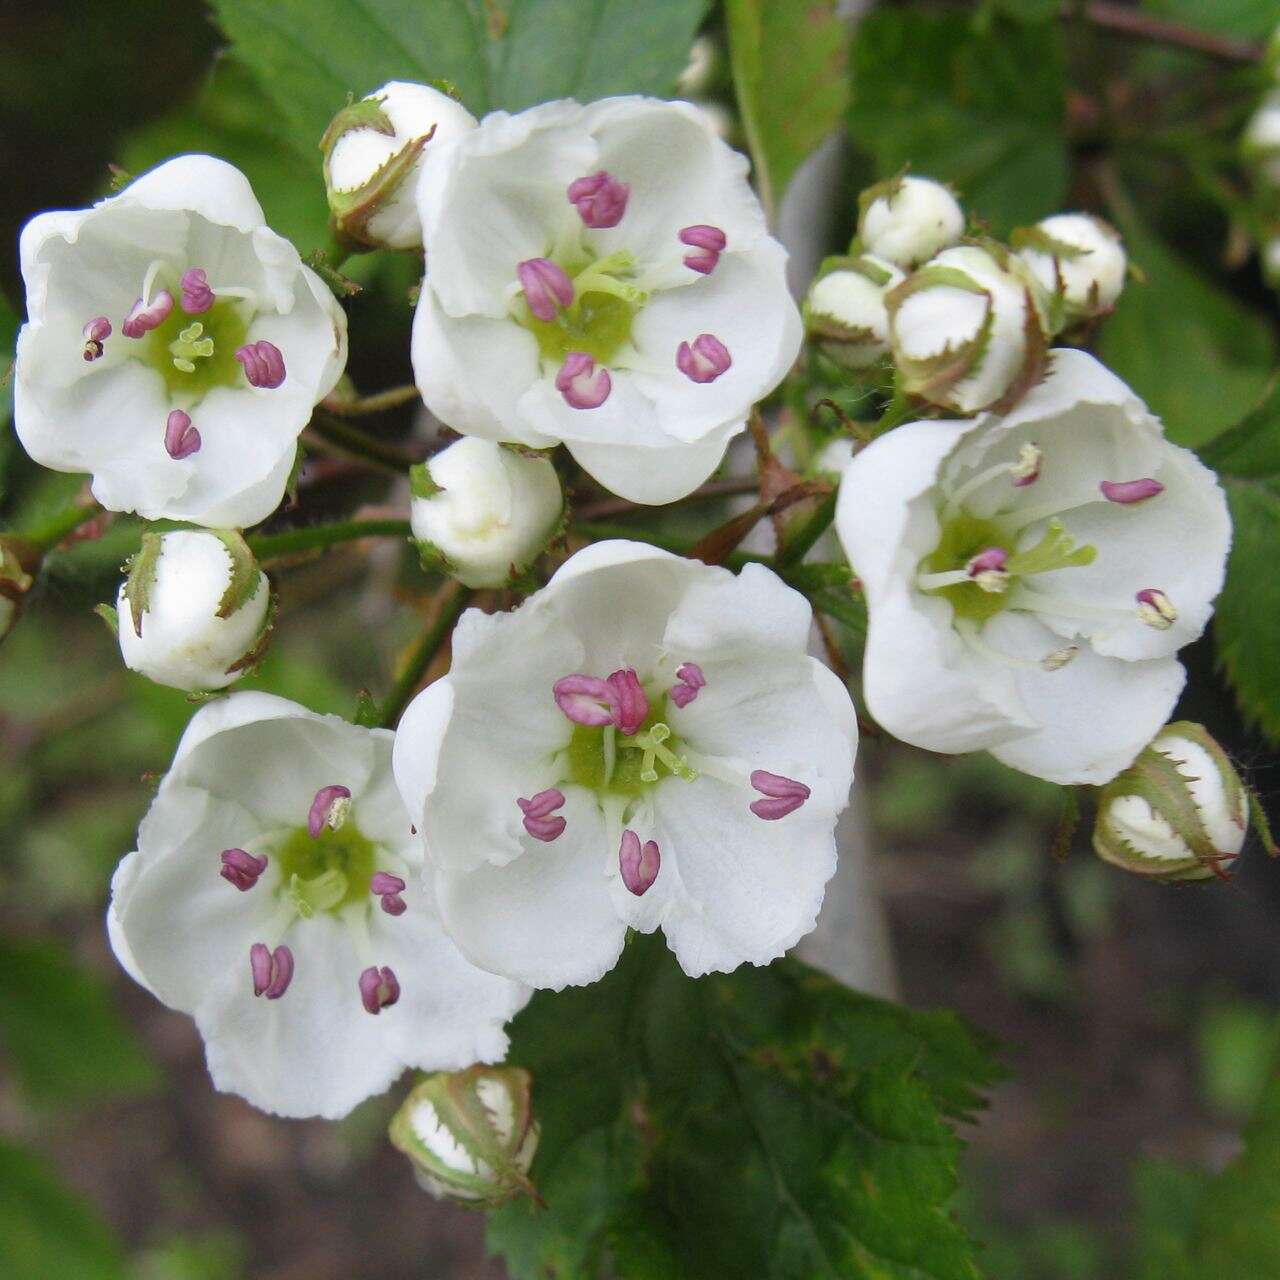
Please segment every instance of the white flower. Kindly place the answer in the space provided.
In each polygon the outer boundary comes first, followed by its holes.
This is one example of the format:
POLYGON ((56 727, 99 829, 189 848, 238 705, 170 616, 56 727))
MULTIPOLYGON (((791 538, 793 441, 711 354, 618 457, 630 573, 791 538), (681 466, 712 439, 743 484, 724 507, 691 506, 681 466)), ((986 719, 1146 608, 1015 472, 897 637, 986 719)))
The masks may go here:
POLYGON ((746 182, 747 160, 728 148, 691 105, 624 96, 593 103, 553 102, 513 116, 498 111, 451 145, 428 151, 418 195, 430 257, 415 320, 412 351, 417 380, 429 409, 459 432, 541 448, 563 441, 579 463, 608 489, 636 502, 663 503, 688 494, 714 470, 754 403, 778 384, 799 352, 801 324, 784 279, 785 252, 766 232, 762 210, 746 182))
POLYGON ((490 616, 469 610, 454 633, 452 670, 412 702, 397 732, 394 763, 398 786, 425 842, 446 929, 474 964, 535 985, 556 988, 595 981, 617 961, 628 929, 663 930, 684 971, 694 976, 774 960, 812 928, 836 859, 833 830, 851 781, 857 727, 848 693, 837 677, 806 653, 812 614, 806 601, 763 566, 750 565, 739 575, 630 542, 603 542, 572 556, 544 588, 513 613, 490 616))
POLYGON ((1019 255, 1047 293, 1061 295, 1069 322, 1108 313, 1114 306, 1124 286, 1128 263, 1120 235, 1111 225, 1091 214, 1065 213, 1050 217, 1023 231, 1014 243, 1021 243, 1019 255))
POLYGON ((964 214, 954 195, 946 186, 929 178, 907 175, 877 184, 863 192, 859 202, 858 240, 865 251, 909 270, 958 242, 964 233, 964 214))
POLYGON ((237 535, 182 530, 161 534, 148 533, 117 598, 118 636, 125 665, 159 683, 188 691, 224 689, 247 671, 259 655, 265 637, 270 601, 270 585, 241 538, 237 535))
POLYGON ((315 405, 339 379, 346 359, 346 321, 334 297, 289 243, 270 230, 245 177, 233 167, 209 156, 187 155, 168 161, 88 210, 41 213, 24 227, 19 245, 29 319, 19 335, 15 370, 14 428, 35 461, 57 470, 93 473, 93 494, 105 508, 220 527, 244 527, 266 518, 282 498, 295 457, 297 440, 315 405))
POLYGON ((1093 844, 1100 857, 1116 865, 1163 881, 1203 880, 1212 876, 1226 877, 1243 847, 1248 828, 1249 797, 1231 762, 1214 739, 1198 724, 1183 721, 1167 725, 1124 772, 1109 783, 1100 794, 1093 844))
POLYGON ((442 555, 451 574, 470 587, 496 587, 506 585, 542 552, 562 516, 564 499, 555 467, 546 458, 523 456, 514 449, 479 438, 463 438, 412 471, 411 531, 424 547, 442 555))
POLYGON ((1243 134, 1243 150, 1245 157, 1254 167, 1255 171, 1264 181, 1272 186, 1280 186, 1280 88, 1269 91, 1249 121, 1243 134))
POLYGON ((886 293, 904 280, 903 272, 889 261, 868 256, 829 259, 811 286, 804 305, 806 328, 831 358, 849 368, 858 369, 870 366, 887 354, 889 347, 889 324, 885 301, 886 293))
POLYGON ((335 226, 341 236, 363 247, 402 249, 422 248, 422 233, 415 189, 421 169, 423 148, 438 147, 476 127, 476 120, 457 100, 431 86, 394 80, 337 113, 321 144, 325 154, 325 179, 335 226))
POLYGON ((1123 383, 1083 351, 1053 351, 1050 375, 1007 416, 985 415, 974 421, 921 421, 893 430, 859 452, 843 476, 837 514, 838 534, 866 595, 871 616, 863 670, 867 707, 891 734, 916 745, 940 752, 990 751, 1009 766, 1060 783, 1104 783, 1128 764, 1167 719, 1185 679, 1175 651, 1201 634, 1222 581, 1231 528, 1223 495, 1212 474, 1190 452, 1165 442, 1159 422, 1123 383))
POLYGON ((902 390, 958 414, 1011 405, 1041 375, 1047 343, 1046 297, 1038 282, 1017 256, 974 245, 963 245, 943 251, 887 294, 892 348, 902 390))
POLYGON ((411 1159, 418 1184, 436 1197, 493 1208, 522 1190, 532 1190, 527 1177, 541 1135, 533 1116, 530 1098, 532 1079, 522 1068, 476 1066, 459 1073, 431 1075, 413 1088, 393 1118, 388 1131, 392 1143, 411 1159))
POLYGON ((115 875, 107 928, 121 965, 161 1001, 196 1018, 214 1085, 279 1115, 340 1117, 365 1098, 384 1091, 407 1067, 447 1071, 502 1058, 507 1042, 501 1026, 528 999, 525 989, 471 967, 444 935, 428 888, 421 883, 421 853, 391 779, 391 732, 360 728, 270 695, 244 691, 207 704, 193 717, 139 832, 139 850, 125 857, 115 875))

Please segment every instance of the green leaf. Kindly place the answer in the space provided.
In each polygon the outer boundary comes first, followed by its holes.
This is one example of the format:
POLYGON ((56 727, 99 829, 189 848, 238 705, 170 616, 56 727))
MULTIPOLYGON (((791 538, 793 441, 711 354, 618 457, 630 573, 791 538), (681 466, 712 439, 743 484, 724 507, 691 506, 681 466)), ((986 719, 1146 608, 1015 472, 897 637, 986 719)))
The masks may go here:
POLYGON ((849 28, 839 15, 837 0, 727 0, 726 9, 729 49, 738 102, 754 165, 755 181, 765 207, 772 217, 798 167, 839 123, 848 99, 847 61, 849 28))
POLYGON ((215 155, 239 167, 249 179, 272 228, 304 249, 328 243, 328 213, 318 151, 310 142, 300 142, 241 60, 233 56, 221 58, 194 100, 129 136, 120 153, 122 166, 138 174, 178 153, 199 152, 215 155))
POLYGON ((1232 482, 1226 486, 1234 530, 1226 583, 1216 606, 1214 629, 1218 655, 1234 690, 1244 716, 1259 727, 1272 742, 1280 742, 1280 643, 1280 574, 1276 573, 1277 557, 1280 553, 1280 484, 1232 482))
POLYGON ((123 1256, 109 1229, 81 1197, 62 1185, 48 1164, 18 1147, 0 1140, 0 1274, 11 1280, 125 1280, 126 1272, 123 1256))
POLYGON ((849 136, 854 144, 871 155, 881 178, 891 176, 909 164, 915 172, 953 183, 961 193, 971 217, 987 220, 996 234, 1005 234, 1015 225, 1032 223, 1062 207, 1067 185, 1067 153, 1063 138, 1065 75, 1059 24, 1019 25, 996 17, 985 31, 976 31, 967 14, 879 8, 860 22, 854 42, 849 136))
POLYGON ((1280 473, 1280 376, 1275 376, 1261 402, 1233 427, 1217 437, 1201 450, 1203 460, 1218 471, 1235 477, 1262 478, 1280 473))
POLYGON ((1159 16, 1186 23, 1194 27, 1223 34, 1263 40, 1276 28, 1278 18, 1275 0, 1205 0, 1143 0, 1143 8, 1159 16))
POLYGON ((497 108, 516 110, 553 98, 570 96, 585 100, 621 93, 667 94, 684 66, 708 0, 652 0, 640 7, 627 0, 511 0, 504 4, 465 0, 228 0, 215 0, 214 6, 221 28, 236 42, 236 51, 298 132, 302 144, 317 142, 350 93, 361 97, 393 79, 451 82, 468 108, 478 115, 497 108))
POLYGON ((1280 1029, 1272 1033, 1272 1065, 1257 1113, 1245 1132, 1243 1154, 1215 1178, 1163 1164, 1142 1166, 1138 1179, 1140 1211, 1138 1280, 1245 1280, 1280 1280, 1280 1091, 1280 1029))
POLYGON ((1142 267, 1147 283, 1130 283, 1120 298, 1115 314, 1102 326, 1099 357, 1133 388, 1164 421, 1169 437, 1186 446, 1203 445, 1239 419, 1261 397, 1276 359, 1273 332, 1265 317, 1244 306, 1201 275, 1144 226, 1126 202, 1117 202, 1112 211, 1131 258, 1142 267))
POLYGON ((113 1006, 107 986, 101 979, 77 966, 65 949, 50 941, 0 939, 0 1040, 22 1086, 32 1100, 43 1105, 81 1103, 109 1095, 141 1092, 156 1085, 156 1071, 113 1006))
POLYGON ((950 1014, 918 1013, 861 995, 792 960, 693 981, 683 976, 660 936, 635 936, 615 971, 590 988, 540 993, 513 1024, 510 1062, 531 1069, 542 1141, 531 1173, 549 1207, 540 1211, 526 1201, 506 1205, 490 1218, 489 1246, 504 1257, 514 1280, 590 1280, 602 1273, 667 1280, 790 1280, 795 1277, 861 1280, 970 1280, 978 1276, 971 1243, 949 1213, 961 1144, 947 1121, 971 1116, 994 1072, 985 1048, 950 1014))

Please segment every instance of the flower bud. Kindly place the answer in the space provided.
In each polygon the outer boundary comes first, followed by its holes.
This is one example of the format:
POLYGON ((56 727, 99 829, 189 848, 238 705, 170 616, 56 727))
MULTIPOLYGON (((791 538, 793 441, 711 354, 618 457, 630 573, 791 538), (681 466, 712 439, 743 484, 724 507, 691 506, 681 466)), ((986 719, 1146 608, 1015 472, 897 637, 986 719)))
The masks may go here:
POLYGON ((1043 220, 1034 226, 1014 231, 1012 243, 1044 290, 1063 302, 1063 319, 1069 324, 1107 314, 1112 310, 1124 286, 1128 262, 1120 235, 1110 224, 1090 214, 1065 212, 1043 220))
POLYGON ((427 462, 412 469, 411 528, 425 555, 436 555, 459 581, 470 587, 503 587, 530 566, 546 546, 561 520, 564 503, 559 480, 552 463, 543 457, 527 456, 509 447, 476 437, 463 437, 427 462))
POLYGON ((932 179, 907 175, 879 183, 862 192, 859 202, 858 240, 866 253, 885 259, 909 270, 958 242, 964 233, 964 212, 948 187, 932 179))
POLYGON ((811 286, 803 307, 807 330, 828 356, 846 368, 859 369, 868 367, 887 354, 889 343, 888 317, 885 305, 886 292, 904 280, 903 273, 890 261, 869 256, 827 259, 811 286))
POLYGON ((339 239, 353 248, 413 249, 422 247, 421 225, 415 195, 416 180, 425 146, 438 147, 475 127, 476 121, 462 105, 446 93, 427 85, 393 81, 365 98, 349 104, 334 117, 321 143, 332 226, 339 239))
POLYGON ((538 1144, 539 1130, 533 1117, 530 1099, 531 1077, 522 1068, 476 1065, 460 1072, 430 1074, 413 1088, 391 1121, 388 1134, 393 1145, 410 1158, 420 1186, 435 1196, 481 1207, 492 1207, 520 1193, 536 1195, 527 1175, 538 1144))
POLYGON ((1011 407, 1044 374, 1048 334, 1045 293, 1022 260, 998 247, 967 244, 945 250, 887 294, 891 345, 902 390, 950 411, 966 414, 1011 407))
POLYGON ((1270 236, 1262 242, 1260 253, 1264 279, 1272 288, 1280 289, 1280 232, 1270 236))
POLYGON ((1280 187, 1280 89, 1273 89, 1263 99, 1245 127, 1241 147, 1243 157, 1261 180, 1273 187, 1280 187))
POLYGON ((1092 844, 1101 858, 1117 866, 1165 882, 1190 881, 1226 875, 1243 846, 1248 827, 1248 793, 1223 750, 1201 725, 1181 720, 1167 725, 1129 767, 1102 789, 1092 844))
POLYGON ((116 627, 125 665, 160 684, 193 692, 224 689, 257 663, 264 648, 271 621, 271 587, 238 532, 181 530, 144 536, 142 546, 131 562, 129 576, 118 593, 116 627))
POLYGON ((4 639, 17 621, 25 597, 33 582, 32 576, 25 571, 16 548, 4 540, 0 540, 0 640, 4 639))

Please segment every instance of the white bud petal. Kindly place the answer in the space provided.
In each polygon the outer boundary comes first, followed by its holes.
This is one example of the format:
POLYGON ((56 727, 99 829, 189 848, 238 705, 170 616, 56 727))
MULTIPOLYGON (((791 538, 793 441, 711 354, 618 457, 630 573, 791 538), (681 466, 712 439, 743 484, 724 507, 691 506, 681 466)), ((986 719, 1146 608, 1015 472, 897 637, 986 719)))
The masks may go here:
MULTIPOLYGON (((330 191, 343 194, 359 191, 409 143, 434 131, 427 147, 437 148, 475 127, 476 121, 462 105, 448 95, 430 86, 393 80, 363 100, 378 101, 382 112, 395 130, 391 135, 370 127, 354 127, 340 133, 332 143, 327 156, 326 169, 330 191)), ((395 249, 410 249, 422 246, 421 225, 415 198, 416 178, 422 162, 420 157, 410 172, 387 191, 376 196, 378 206, 360 233, 367 242, 395 249)))
POLYGON ((232 578, 232 554, 216 534, 182 530, 162 534, 158 559, 142 619, 142 635, 136 633, 131 605, 122 586, 117 601, 119 641, 125 665, 158 683, 189 691, 208 691, 228 687, 242 672, 228 673, 228 669, 256 647, 266 619, 270 595, 269 583, 260 571, 256 589, 242 606, 223 619, 216 615, 232 578))
POLYGON ((1056 293, 1060 281, 1069 318, 1078 319, 1111 310, 1122 291, 1127 273, 1128 260, 1120 236, 1109 224, 1089 214, 1065 212, 1043 220, 1036 227, 1055 241, 1080 252, 1079 256, 1059 255, 1028 246, 1020 249, 1020 255, 1047 293, 1056 293))
POLYGON ((1268 93, 1247 124, 1243 137, 1243 149, 1246 157, 1252 164, 1256 173, 1271 186, 1280 186, 1280 88, 1268 93))
POLYGON ((861 269, 839 267, 819 277, 811 286, 805 305, 806 319, 811 330, 833 358, 850 368, 865 368, 888 352, 889 325, 885 302, 886 292, 904 279, 903 273, 892 262, 867 255, 865 260, 874 272, 877 268, 888 277, 879 284, 861 269))
POLYGON ((906 268, 913 267, 959 241, 964 231, 964 215, 959 203, 947 187, 931 179, 907 175, 893 185, 893 190, 872 200, 864 210, 859 225, 858 234, 866 251, 906 268))
POLYGON ((506 585, 515 571, 525 570, 545 547, 563 510, 563 497, 554 466, 544 458, 527 457, 494 442, 470 436, 453 443, 429 462, 429 477, 440 490, 427 497, 415 497, 410 508, 413 536, 441 552, 460 581, 475 588, 506 585))

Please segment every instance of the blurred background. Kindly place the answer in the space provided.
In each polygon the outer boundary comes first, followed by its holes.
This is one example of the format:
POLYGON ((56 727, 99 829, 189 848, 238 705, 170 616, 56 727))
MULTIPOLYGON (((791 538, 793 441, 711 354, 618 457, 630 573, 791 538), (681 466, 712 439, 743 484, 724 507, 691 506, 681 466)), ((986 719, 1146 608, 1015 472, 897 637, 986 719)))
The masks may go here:
MULTIPOLYGON (((9 1277, 130 1277, 134 1280, 326 1280, 364 1276, 469 1280, 503 1274, 484 1259, 481 1218, 425 1198, 382 1134, 395 1100, 372 1100, 341 1124, 277 1121, 210 1089, 194 1024, 134 987, 112 961, 101 922, 108 882, 192 709, 184 697, 123 671, 114 641, 89 610, 115 594, 119 567, 137 544, 137 525, 121 518, 52 554, 42 587, 0 652, 0 1272, 9 1277)), ((1065 861, 1050 856, 1059 792, 979 757, 949 761, 880 740, 865 740, 861 762, 873 873, 885 903, 901 997, 914 1006, 952 1006, 1004 1043, 1008 1076, 970 1140, 963 1214, 987 1245, 987 1272, 997 1280, 1093 1280, 1122 1275, 1135 1231, 1154 1231, 1200 1174, 1230 1160, 1267 1068, 1280 992, 1280 873, 1252 845, 1233 881, 1177 890, 1137 882, 1095 860, 1083 830, 1065 861)), ((274 225, 306 249, 324 242, 325 212, 318 160, 282 140, 265 101, 236 61, 219 57, 220 37, 201 6, 156 0, 52 0, 0 11, 0 288, 20 309, 16 233, 36 210, 80 205, 108 191, 113 163, 134 173, 178 150, 211 150, 246 168, 274 225)), ((1085 35, 1067 49, 1068 207, 1104 208, 1102 188, 1117 171, 1148 222, 1191 270, 1211 274, 1235 305, 1275 318, 1275 301, 1252 268, 1223 256, 1230 239, 1222 203, 1177 177, 1144 138, 1139 105, 1151 94, 1184 99, 1188 117, 1214 109, 1218 70, 1187 54, 1142 50, 1085 35), (1109 170, 1093 164, 1105 141, 1109 170)), ((425 605, 423 580, 396 546, 341 550, 292 571, 272 654, 253 683, 319 710, 351 715, 362 686, 381 692, 425 605)), ((352 303, 353 378, 368 390, 408 381, 409 261, 357 264, 368 289, 352 303)), ((1280 762, 1243 722, 1204 642, 1183 654, 1193 675, 1180 715, 1204 722, 1275 808, 1280 762)), ((0 518, 23 527, 66 507, 80 481, 33 468, 6 429, 0 437, 0 518)), ((852 143, 834 156, 842 196, 830 232, 833 250, 849 239, 855 192, 890 163, 872 102, 855 82, 852 143)), ((1005 207, 1030 200, 1061 147, 1061 129, 1017 138, 1024 167, 1009 196, 984 171, 981 112, 965 194, 998 221, 1005 207)), ((385 485, 346 462, 317 458, 302 477, 308 505, 318 511, 386 501, 385 485)), ((696 90, 727 112, 727 82, 712 16, 696 90)), ((1276 4, 1238 2, 1232 33, 1263 37, 1280 15, 1276 4)), ((1211 27, 1232 4, 1192 0, 1162 7, 1211 27)), ((915 140, 918 171, 930 173, 928 119, 915 140)), ((409 413, 385 419, 390 435, 411 430, 409 413)), ((895 83, 891 64, 878 70, 886 95, 895 83)), ((1056 191, 1032 217, 1058 208, 1056 191)))

